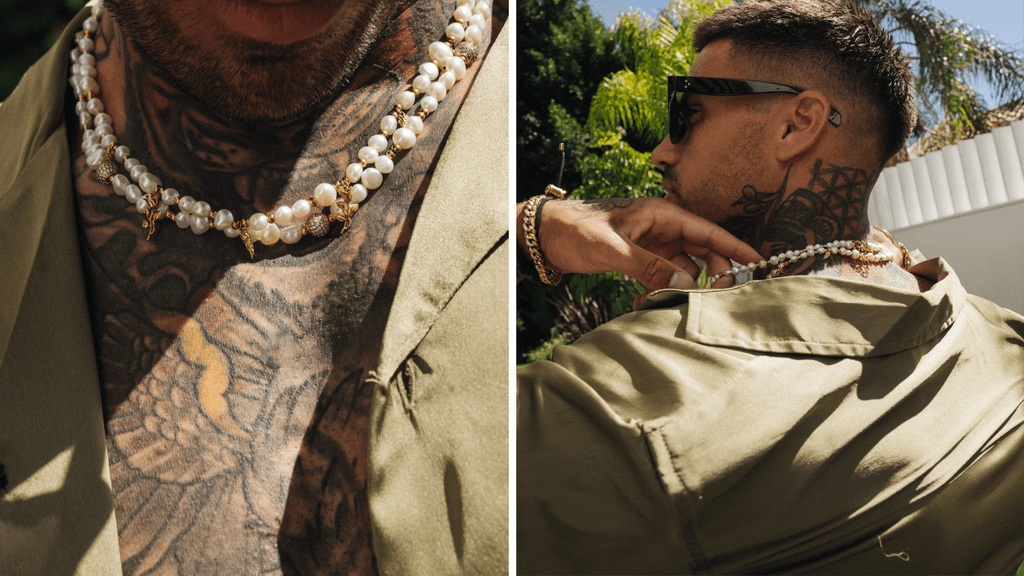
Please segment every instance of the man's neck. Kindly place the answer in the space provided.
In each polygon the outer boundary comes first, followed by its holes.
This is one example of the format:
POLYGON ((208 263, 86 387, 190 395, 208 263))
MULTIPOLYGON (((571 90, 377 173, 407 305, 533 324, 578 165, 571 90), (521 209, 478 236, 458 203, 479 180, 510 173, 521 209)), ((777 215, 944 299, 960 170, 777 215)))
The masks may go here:
MULTIPOLYGON (((742 209, 744 215, 731 217, 721 224, 725 228, 755 248, 766 260, 772 256, 792 250, 801 250, 809 245, 822 244, 835 240, 868 240, 867 198, 879 173, 817 159, 806 171, 793 166, 789 167, 780 188, 770 191, 761 191, 749 185, 744 188, 742 197, 733 204, 742 209)), ((790 270, 790 274, 803 273, 819 267, 821 263, 809 258, 790 270)))
MULTIPOLYGON (((355 160, 355 153, 377 129, 377 123, 393 102, 394 96, 415 72, 415 63, 427 60, 426 44, 417 41, 428 18, 435 14, 442 20, 448 17, 438 10, 419 10, 415 7, 395 16, 379 35, 369 40, 374 48, 367 57, 353 62, 339 84, 341 90, 335 96, 294 119, 275 121, 248 121, 229 118, 178 89, 128 39, 112 17, 102 18, 96 53, 101 95, 121 143, 129 146, 133 154, 168 186, 238 214, 264 211, 309 195, 318 182, 331 182, 343 177, 345 166, 355 160)), ((444 24, 430 26, 435 31, 444 24)))

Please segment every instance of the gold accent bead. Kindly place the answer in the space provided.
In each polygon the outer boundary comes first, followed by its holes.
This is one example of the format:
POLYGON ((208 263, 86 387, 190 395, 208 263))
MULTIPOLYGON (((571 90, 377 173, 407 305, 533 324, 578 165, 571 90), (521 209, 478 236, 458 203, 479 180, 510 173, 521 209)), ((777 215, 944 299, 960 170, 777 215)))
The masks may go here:
POLYGON ((98 179, 105 184, 110 184, 113 176, 118 173, 117 166, 115 163, 109 160, 101 161, 95 170, 95 173, 98 179))
POLYGON ((306 223, 305 227, 311 235, 318 238, 322 238, 328 233, 329 227, 329 220, 321 212, 310 216, 306 223))
POLYGON ((463 41, 453 48, 453 54, 463 59, 463 60, 467 66, 478 57, 478 48, 470 42, 463 41))

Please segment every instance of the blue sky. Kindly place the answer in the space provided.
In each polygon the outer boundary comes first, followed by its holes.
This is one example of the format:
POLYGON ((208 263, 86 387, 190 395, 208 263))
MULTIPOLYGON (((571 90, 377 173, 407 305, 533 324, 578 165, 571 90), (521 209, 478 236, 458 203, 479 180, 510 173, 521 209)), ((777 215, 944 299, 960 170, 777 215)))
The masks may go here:
MULTIPOLYGON (((955 19, 962 20, 965 24, 983 29, 1002 43, 1011 46, 1020 52, 1024 52, 1024 2, 1020 0, 924 0, 955 19)), ((617 15, 634 7, 653 15, 668 4, 668 0, 589 0, 590 7, 609 26, 617 15)), ((986 86, 976 86, 979 92, 991 105, 995 104, 986 86)))

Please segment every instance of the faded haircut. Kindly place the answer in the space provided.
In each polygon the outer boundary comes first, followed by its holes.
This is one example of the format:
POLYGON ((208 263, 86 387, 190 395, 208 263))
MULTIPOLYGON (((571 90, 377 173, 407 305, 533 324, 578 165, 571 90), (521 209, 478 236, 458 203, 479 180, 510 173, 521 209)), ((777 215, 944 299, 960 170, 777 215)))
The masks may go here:
MULTIPOLYGON (((739 52, 738 60, 757 73, 770 74, 774 71, 812 79, 812 85, 801 88, 821 90, 829 99, 847 104, 842 112, 844 126, 875 131, 883 163, 902 148, 918 120, 918 110, 914 100, 915 79, 905 58, 890 36, 880 28, 867 11, 842 0, 747 0, 742 3, 721 9, 698 24, 694 33, 694 47, 698 52, 713 41, 726 38, 733 42, 733 53, 739 52), (867 117, 855 118, 858 113, 867 117)), ((747 79, 779 82, 775 77, 747 79)))

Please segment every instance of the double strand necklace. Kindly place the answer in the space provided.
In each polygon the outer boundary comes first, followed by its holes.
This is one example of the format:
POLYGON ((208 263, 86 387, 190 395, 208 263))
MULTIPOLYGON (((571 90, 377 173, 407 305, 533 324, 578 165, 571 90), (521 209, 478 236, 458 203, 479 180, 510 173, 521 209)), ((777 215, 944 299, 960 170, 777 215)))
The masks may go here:
POLYGON ((96 78, 93 35, 99 30, 99 19, 106 9, 100 4, 94 5, 76 36, 76 45, 70 53, 71 71, 69 82, 77 99, 75 110, 84 133, 82 145, 87 164, 100 182, 108 184, 144 215, 143 227, 151 238, 158 220, 173 220, 180 229, 190 228, 194 234, 201 235, 214 228, 230 238, 240 238, 253 259, 255 242, 271 245, 279 241, 292 245, 308 234, 318 238, 326 236, 332 223, 340 222, 340 234, 350 227, 353 215, 371 190, 378 189, 394 167, 394 160, 398 153, 414 146, 427 118, 437 107, 454 85, 466 75, 468 65, 477 57, 491 13, 489 0, 457 0, 452 22, 445 28, 446 42, 433 42, 428 49, 431 60, 420 65, 410 87, 398 93, 392 110, 381 119, 379 129, 357 153, 359 161, 349 164, 341 180, 319 183, 309 196, 288 205, 279 206, 268 214, 257 212, 240 221, 227 209, 214 210, 209 203, 179 193, 149 171, 114 134, 110 118, 98 96, 99 88, 96 78))
MULTIPOLYGON (((837 240, 824 244, 809 245, 803 249, 787 251, 756 263, 737 266, 711 277, 710 284, 714 283, 723 276, 735 276, 741 273, 750 272, 772 268, 767 274, 767 278, 777 277, 784 273, 793 262, 815 256, 819 256, 824 260, 836 255, 842 256, 865 263, 876 263, 892 261, 893 257, 884 253, 880 245, 860 240, 837 240)), ((902 266, 907 267, 909 258, 905 257, 902 266)), ((901 250, 905 255, 906 250, 900 245, 901 250)), ((888 232, 881 230, 892 239, 888 232)))

